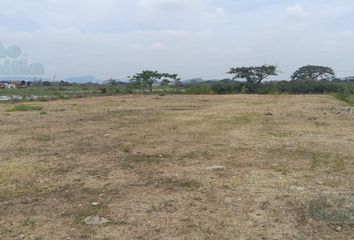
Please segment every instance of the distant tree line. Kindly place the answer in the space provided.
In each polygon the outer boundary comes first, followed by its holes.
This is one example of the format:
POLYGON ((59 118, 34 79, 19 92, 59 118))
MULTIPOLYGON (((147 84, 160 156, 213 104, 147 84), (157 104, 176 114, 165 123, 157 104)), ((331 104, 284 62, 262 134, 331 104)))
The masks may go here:
POLYGON ((313 94, 336 93, 343 93, 354 94, 354 84, 347 82, 338 82, 326 80, 315 80, 305 79, 307 80, 287 81, 279 81, 265 82, 261 84, 254 85, 243 82, 237 81, 224 80, 216 82, 202 83, 189 86, 186 90, 186 94, 285 94, 283 93, 292 94, 313 94))
POLYGON ((100 85, 97 83, 89 83, 91 82, 85 83, 79 83, 64 81, 58 81, 40 80, 35 80, 33 81, 29 81, 33 86, 46 87, 51 87, 66 86, 70 86, 87 85, 100 85))
POLYGON ((265 80, 272 76, 277 76, 280 72, 276 65, 263 65, 261 66, 237 67, 232 67, 227 73, 231 75, 231 78, 218 81, 210 81, 204 82, 192 81, 188 84, 183 83, 177 74, 158 72, 159 71, 146 70, 128 77, 129 82, 110 79, 101 84, 95 83, 87 83, 83 84, 60 81, 53 81, 43 80, 34 82, 33 86, 52 86, 57 87, 84 86, 97 87, 97 92, 104 95, 126 94, 133 93, 144 93, 151 94, 155 91, 160 94, 168 93, 175 94, 279 94, 285 93, 292 94, 310 94, 337 93, 354 94, 353 82, 338 81, 335 77, 335 73, 332 68, 323 66, 309 65, 301 67, 292 74, 290 81, 272 81, 266 82, 265 80))
MULTIPOLYGON (((247 83, 252 85, 259 84, 265 79, 270 76, 274 76, 278 75, 279 71, 276 65, 262 65, 264 66, 241 67, 231 68, 228 74, 232 74, 234 75, 233 79, 243 79, 247 81, 247 83)), ((312 65, 308 65, 302 67, 295 71, 291 77, 291 81, 302 80, 333 80, 335 77, 335 73, 333 69, 329 67, 320 66, 312 65)))
POLYGON ((159 87, 163 87, 171 85, 175 87, 179 87, 184 89, 183 93, 192 94, 233 94, 238 93, 261 94, 283 93, 296 94, 315 94, 326 93, 349 92, 353 92, 353 84, 348 84, 341 81, 335 81, 335 73, 333 69, 329 67, 313 65, 304 66, 295 71, 291 77, 291 81, 278 81, 264 82, 264 80, 271 76, 277 76, 280 72, 276 65, 264 65, 260 66, 240 67, 232 67, 227 73, 232 75, 232 78, 219 81, 215 81, 203 83, 192 83, 187 86, 182 85, 177 74, 161 73, 154 71, 144 71, 135 75, 129 79, 133 89, 139 89, 143 93, 147 88, 149 93, 152 93, 154 83, 156 86, 159 82, 159 87))

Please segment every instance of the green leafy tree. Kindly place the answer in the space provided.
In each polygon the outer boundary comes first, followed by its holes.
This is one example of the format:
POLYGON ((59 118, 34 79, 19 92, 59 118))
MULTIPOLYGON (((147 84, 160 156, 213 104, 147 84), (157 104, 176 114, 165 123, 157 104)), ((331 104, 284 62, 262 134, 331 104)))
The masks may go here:
POLYGON ((146 70, 136 74, 134 76, 130 77, 130 81, 134 87, 141 88, 143 92, 147 88, 148 88, 150 93, 152 93, 152 88, 154 84, 159 82, 162 78, 163 83, 164 82, 172 80, 176 80, 178 75, 177 74, 161 73, 157 72, 159 71, 154 71, 146 70))
POLYGON ((304 80, 308 79, 319 80, 330 80, 334 78, 335 77, 335 73, 332 68, 323 66, 309 65, 300 68, 296 71, 294 73, 291 77, 292 80, 304 80))
POLYGON ((241 67, 231 68, 228 74, 232 74, 234 75, 233 80, 240 79, 244 79, 249 83, 253 85, 255 84, 259 84, 265 79, 270 76, 275 76, 278 74, 277 71, 277 66, 273 65, 265 65, 261 66, 243 67, 241 67))

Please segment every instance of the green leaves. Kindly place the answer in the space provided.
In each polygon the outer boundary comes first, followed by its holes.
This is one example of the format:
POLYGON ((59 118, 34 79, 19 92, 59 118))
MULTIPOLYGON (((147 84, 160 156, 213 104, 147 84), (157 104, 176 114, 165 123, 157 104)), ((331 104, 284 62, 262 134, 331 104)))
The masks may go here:
POLYGON ((245 79, 251 84, 257 84, 261 83, 261 81, 270 76, 276 76, 277 74, 277 66, 273 65, 265 65, 261 66, 243 67, 231 68, 228 74, 232 74, 236 75, 232 78, 235 79, 245 79))
POLYGON ((157 71, 146 70, 139 73, 138 73, 131 77, 129 77, 131 82, 135 87, 140 88, 141 88, 144 92, 145 88, 149 88, 150 94, 152 91, 152 86, 160 80, 167 81, 170 79, 173 80, 178 80, 177 76, 179 75, 175 74, 163 73, 160 73, 157 71))
POLYGON ((334 78, 335 76, 335 74, 332 68, 328 67, 312 65, 308 65, 300 68, 291 76, 292 80, 304 80, 308 79, 323 80, 330 80, 334 78))

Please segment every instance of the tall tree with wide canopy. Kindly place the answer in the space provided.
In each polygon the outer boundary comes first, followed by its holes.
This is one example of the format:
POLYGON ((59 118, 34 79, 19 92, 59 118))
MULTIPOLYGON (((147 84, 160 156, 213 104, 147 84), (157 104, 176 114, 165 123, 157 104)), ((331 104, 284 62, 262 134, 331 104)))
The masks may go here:
POLYGON ((150 93, 152 93, 152 86, 160 80, 177 80, 177 74, 161 73, 157 71, 146 70, 139 73, 138 73, 131 77, 129 77, 131 82, 134 86, 139 87, 144 91, 146 87, 148 88, 150 93))
POLYGON ((308 65, 300 68, 296 71, 294 73, 291 77, 292 80, 304 80, 308 79, 317 80, 331 80, 335 77, 335 73, 333 69, 329 67, 312 65, 308 65))
POLYGON ((253 84, 259 84, 265 79, 270 76, 275 76, 278 74, 277 71, 277 66, 273 65, 265 65, 261 66, 241 67, 231 68, 228 74, 232 74, 234 75, 233 79, 245 79, 248 83, 253 84))

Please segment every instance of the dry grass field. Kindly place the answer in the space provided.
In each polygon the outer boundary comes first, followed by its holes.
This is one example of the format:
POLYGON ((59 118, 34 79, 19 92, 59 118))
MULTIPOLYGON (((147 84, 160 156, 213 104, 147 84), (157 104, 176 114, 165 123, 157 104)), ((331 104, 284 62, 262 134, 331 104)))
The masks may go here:
POLYGON ((273 96, 231 95, 227 96, 120 96, 31 103, 25 105, 40 105, 27 109, 33 111, 9 111, 15 106, 11 104, 0 104, 0 239, 62 240, 67 239, 95 239, 104 240, 127 239, 242 239, 246 240, 271 239, 353 239, 354 233, 354 114, 343 110, 346 105, 330 96, 273 96), (99 225, 88 224, 89 217, 104 218, 110 222, 99 225))

